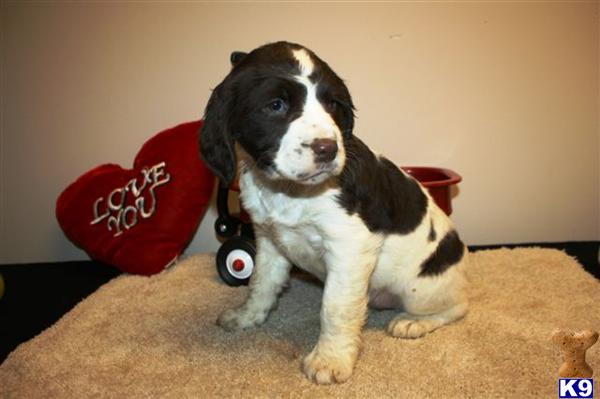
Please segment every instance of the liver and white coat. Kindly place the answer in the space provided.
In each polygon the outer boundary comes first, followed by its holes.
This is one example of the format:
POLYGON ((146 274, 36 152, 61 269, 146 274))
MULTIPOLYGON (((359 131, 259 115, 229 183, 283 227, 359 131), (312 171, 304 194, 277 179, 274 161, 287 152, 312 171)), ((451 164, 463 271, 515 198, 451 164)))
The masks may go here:
POLYGON ((398 308, 401 312, 389 323, 388 332, 394 337, 417 338, 462 317, 467 311, 463 272, 467 253, 449 219, 420 184, 384 157, 376 155, 353 134, 354 107, 347 87, 328 65, 307 48, 285 41, 263 46, 247 54, 238 52, 232 53, 233 70, 213 92, 206 109, 201 142, 202 158, 226 185, 239 176, 242 203, 252 217, 257 247, 256 268, 251 278, 248 300, 239 308, 225 311, 218 319, 218 324, 228 331, 262 324, 274 306, 294 264, 324 281, 320 336, 317 344, 303 362, 303 372, 317 383, 343 382, 351 376, 359 352, 360 334, 366 318, 368 305, 377 308, 398 308))

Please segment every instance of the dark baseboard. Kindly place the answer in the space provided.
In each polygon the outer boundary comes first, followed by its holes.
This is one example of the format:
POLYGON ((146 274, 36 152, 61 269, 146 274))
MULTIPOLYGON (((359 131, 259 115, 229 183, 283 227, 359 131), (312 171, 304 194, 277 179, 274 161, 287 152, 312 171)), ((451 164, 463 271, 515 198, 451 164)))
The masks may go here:
POLYGON ((83 299, 120 273, 116 268, 99 262, 91 261, 72 261, 74 262, 45 263, 10 265, 0 265, 0 272, 4 278, 5 290, 4 295, 0 302, 0 364, 17 345, 32 338, 54 323, 83 299))
MULTIPOLYGON (((121 273, 114 267, 94 261, 75 261, 77 262, 43 263, 20 265, 0 265, 0 272, 3 276, 5 284, 4 296, 0 301, 0 363, 21 343, 32 338, 54 323, 79 302, 107 282, 121 273)), ((600 269, 598 261, 599 240, 588 242, 542 243, 483 246, 471 246, 470 251, 503 247, 521 247, 534 246, 559 249, 576 258, 589 273, 600 279, 600 269)))

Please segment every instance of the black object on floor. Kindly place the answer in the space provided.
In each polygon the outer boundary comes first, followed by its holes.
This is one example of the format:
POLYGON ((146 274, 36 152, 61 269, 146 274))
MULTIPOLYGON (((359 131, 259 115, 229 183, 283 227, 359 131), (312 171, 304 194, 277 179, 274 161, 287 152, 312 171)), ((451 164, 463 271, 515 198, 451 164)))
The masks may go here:
POLYGON ((4 295, 0 300, 0 363, 21 343, 31 339, 56 322, 59 318, 70 310, 79 302, 108 281, 121 273, 118 269, 102 263, 93 261, 77 261, 73 262, 25 264, 0 266, 0 272, 3 276, 5 288, 4 295))
MULTIPOLYGON (((0 270, 5 282, 5 295, 0 301, 0 363, 21 343, 32 338, 53 324, 79 302, 107 282, 121 273, 114 267, 94 261, 76 261, 78 262, 45 263, 22 265, 10 265, 0 266, 0 270)), ((469 247, 471 251, 504 247, 512 248, 533 246, 559 249, 576 258, 589 273, 600 279, 600 268, 598 262, 598 252, 600 248, 600 241, 592 242, 575 242, 547 244, 519 244, 469 247)))

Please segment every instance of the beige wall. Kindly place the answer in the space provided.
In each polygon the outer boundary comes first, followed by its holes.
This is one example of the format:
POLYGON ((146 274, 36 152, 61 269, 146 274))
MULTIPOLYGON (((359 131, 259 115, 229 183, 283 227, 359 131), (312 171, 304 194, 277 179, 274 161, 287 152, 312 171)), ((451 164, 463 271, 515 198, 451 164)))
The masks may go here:
MULTIPOLYGON (((14 3, 2 1, 2 116, 0 198, 0 263, 50 261, 85 257, 64 238, 54 218, 54 202, 61 190, 83 172, 100 163, 111 162, 129 166, 140 145, 155 132, 178 123, 199 118, 212 88, 226 75, 230 50, 248 50, 267 42, 282 39, 303 43, 325 58, 348 83, 358 109, 356 134, 400 165, 442 165, 460 172, 465 179, 454 202, 456 223, 468 244, 600 239, 600 207, 598 43, 598 2, 539 3, 445 3, 313 4, 122 3, 14 3)), ((188 252, 213 251, 218 247, 211 227, 216 213, 210 210, 188 252)))

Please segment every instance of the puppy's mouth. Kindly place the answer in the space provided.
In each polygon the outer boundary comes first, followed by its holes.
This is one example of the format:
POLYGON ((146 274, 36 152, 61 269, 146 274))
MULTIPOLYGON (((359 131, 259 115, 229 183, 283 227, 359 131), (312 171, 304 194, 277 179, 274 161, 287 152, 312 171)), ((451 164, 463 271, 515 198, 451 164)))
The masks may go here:
POLYGON ((307 172, 291 173, 286 173, 276 168, 273 169, 279 179, 291 181, 301 184, 306 185, 313 185, 318 184, 323 182, 332 176, 336 174, 337 166, 338 165, 333 164, 329 165, 319 165, 317 169, 312 171, 307 172))
POLYGON ((340 166, 338 162, 331 162, 333 163, 318 164, 316 170, 305 172, 297 173, 295 180, 302 184, 317 184, 321 183, 340 172, 340 166))
POLYGON ((300 173, 296 179, 297 182, 303 184, 316 184, 326 180, 333 174, 333 170, 322 170, 311 174, 309 173, 300 173))
POLYGON ((307 181, 321 176, 324 177, 323 175, 327 175, 331 174, 331 171, 327 170, 323 170, 312 174, 308 173, 301 173, 297 175, 297 180, 300 181, 307 181))

